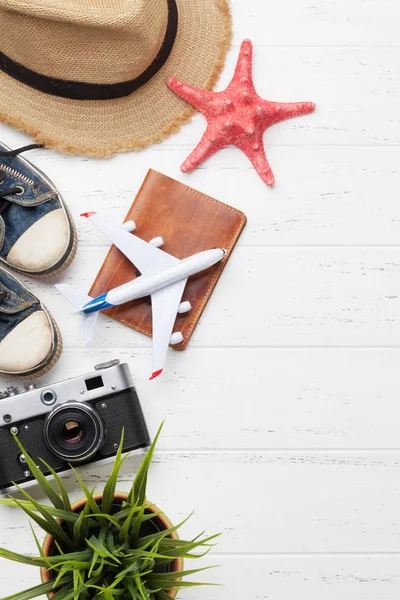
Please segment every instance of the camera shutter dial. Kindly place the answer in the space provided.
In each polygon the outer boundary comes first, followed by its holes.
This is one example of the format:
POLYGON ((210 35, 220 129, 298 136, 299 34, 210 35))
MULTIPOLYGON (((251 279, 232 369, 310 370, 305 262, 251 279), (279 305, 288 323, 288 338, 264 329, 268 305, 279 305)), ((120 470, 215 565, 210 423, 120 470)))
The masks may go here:
POLYGON ((100 370, 112 367, 113 366, 119 365, 120 363, 119 359, 113 359, 107 362, 101 363, 100 363, 94 366, 94 370, 100 370))

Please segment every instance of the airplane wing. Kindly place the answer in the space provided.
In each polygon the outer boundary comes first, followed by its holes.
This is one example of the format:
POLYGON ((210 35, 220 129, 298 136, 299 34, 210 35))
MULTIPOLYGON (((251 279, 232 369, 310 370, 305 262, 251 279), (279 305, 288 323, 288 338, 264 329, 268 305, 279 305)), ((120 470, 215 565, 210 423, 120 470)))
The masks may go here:
POLYGON ((80 310, 86 303, 91 301, 93 298, 76 288, 69 284, 56 284, 55 288, 62 293, 77 310, 80 310))
POLYGON ((139 270, 142 274, 147 275, 162 270, 179 262, 179 259, 163 251, 134 235, 118 225, 111 223, 96 213, 91 212, 82 214, 87 216, 88 220, 99 228, 112 242, 139 270))
POLYGON ((150 379, 157 377, 162 372, 165 359, 172 332, 183 293, 187 280, 185 279, 160 290, 151 295, 152 309, 152 319, 153 329, 152 333, 153 341, 153 372, 150 379))

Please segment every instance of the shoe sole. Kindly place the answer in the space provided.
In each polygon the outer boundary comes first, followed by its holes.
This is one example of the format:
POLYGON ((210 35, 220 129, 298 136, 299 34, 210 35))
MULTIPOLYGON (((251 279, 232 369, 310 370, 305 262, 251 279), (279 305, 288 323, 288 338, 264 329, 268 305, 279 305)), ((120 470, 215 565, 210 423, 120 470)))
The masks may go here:
POLYGON ((22 380, 33 379, 37 378, 47 373, 55 366, 61 355, 63 348, 63 342, 60 330, 56 322, 50 313, 42 306, 42 308, 47 315, 52 325, 55 340, 54 347, 48 359, 49 361, 44 365, 26 372, 20 372, 14 373, 6 371, 0 371, 2 375, 13 377, 17 377, 22 380))

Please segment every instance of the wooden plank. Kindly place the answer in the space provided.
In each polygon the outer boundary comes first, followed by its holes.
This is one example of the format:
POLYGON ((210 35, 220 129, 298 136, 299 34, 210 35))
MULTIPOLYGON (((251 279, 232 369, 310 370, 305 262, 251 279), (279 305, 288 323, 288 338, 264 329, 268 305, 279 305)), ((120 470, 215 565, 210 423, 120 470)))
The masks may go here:
POLYGON ((251 36, 255 44, 275 46, 315 45, 354 46, 366 45, 370 46, 387 45, 399 46, 398 32, 400 24, 399 4, 392 0, 381 0, 378 5, 372 0, 354 0, 350 3, 345 0, 324 0, 317 2, 310 0, 283 0, 273 5, 266 5, 264 0, 232 0, 235 29, 235 43, 239 43, 245 35, 251 36))
MULTIPOLYGON (((223 532, 217 547, 219 553, 305 553, 346 552, 355 553, 400 552, 400 514, 398 509, 400 498, 400 453, 371 451, 359 452, 292 452, 288 451, 254 452, 157 452, 152 466, 147 497, 161 507, 176 522, 184 518, 192 509, 197 510, 182 532, 187 536, 193 536, 205 529, 209 532, 223 532)), ((17 511, 3 507, 1 511, 2 545, 14 547, 17 533, 19 547, 28 550, 31 536, 26 519, 17 511)), ((96 485, 100 490, 112 466, 97 465, 82 469, 82 474, 88 486, 96 485)), ((124 464, 118 489, 127 490, 142 458, 136 455, 129 458, 124 464)), ((70 474, 63 480, 73 499, 81 497, 75 479, 70 474)), ((167 426, 164 435, 169 435, 167 426)))
MULTIPOLYGON (((201 581, 216 582, 222 585, 215 587, 203 587, 200 594, 198 588, 185 589, 182 595, 186 600, 232 600, 243 600, 243 598, 264 598, 276 600, 285 600, 296 597, 312 600, 375 600, 398 600, 400 589, 400 579, 398 565, 398 556, 275 556, 219 556, 214 552, 207 558, 200 561, 202 565, 219 564, 220 568, 191 578, 201 581)), ((40 581, 36 569, 16 564, 0 561, 0 568, 7 572, 7 577, 1 577, 3 595, 9 595, 21 589, 35 585, 40 581)))
POLYGON ((395 197, 400 170, 397 150, 390 148, 331 147, 307 148, 272 148, 270 154, 278 180, 275 189, 269 191, 236 150, 227 150, 229 157, 220 156, 189 175, 178 173, 178 166, 187 154, 187 149, 168 149, 164 147, 151 152, 149 156, 140 155, 122 159, 114 164, 117 182, 110 177, 105 178, 103 189, 99 189, 97 169, 108 167, 104 164, 87 169, 83 163, 78 162, 73 166, 77 178, 68 190, 69 168, 57 169, 57 176, 61 176, 61 188, 74 213, 81 245, 96 245, 104 241, 102 235, 83 221, 79 215, 85 208, 97 210, 117 222, 122 222, 149 164, 191 186, 236 207, 247 215, 248 222, 238 242, 239 246, 258 245, 398 245, 400 238, 400 204, 395 197), (133 177, 128 169, 129 163, 137 165, 133 177), (82 181, 82 190, 74 189, 82 181), (234 178, 235 185, 227 184, 234 178), (291 158, 285 165, 289 153, 291 158))
MULTIPOLYGON (((400 350, 309 349, 206 349, 192 348, 183 353, 170 353, 166 370, 163 377, 149 383, 148 377, 151 361, 149 349, 114 348, 109 350, 101 349, 66 349, 54 370, 39 380, 38 386, 91 372, 95 364, 118 357, 130 365, 146 419, 153 434, 162 419, 167 418, 167 433, 159 443, 163 450, 285 449, 337 449, 386 448, 399 449, 400 409, 397 390, 400 350)), ((2 387, 15 384, 15 380, 2 380, 2 387)))
MULTIPOLYGON (((398 306, 398 279, 400 272, 400 248, 272 248, 242 247, 235 250, 205 310, 191 341, 191 347, 241 347, 378 346, 399 346, 400 326, 398 306)), ((77 346, 79 342, 78 319, 68 302, 50 285, 45 287, 42 283, 26 280, 30 288, 40 296, 60 324, 67 346, 77 346)), ((91 347, 104 348, 150 346, 149 338, 101 316, 91 347)), ((62 281, 74 283, 84 290, 88 289, 106 253, 106 247, 81 247, 73 264, 62 277, 62 281)))

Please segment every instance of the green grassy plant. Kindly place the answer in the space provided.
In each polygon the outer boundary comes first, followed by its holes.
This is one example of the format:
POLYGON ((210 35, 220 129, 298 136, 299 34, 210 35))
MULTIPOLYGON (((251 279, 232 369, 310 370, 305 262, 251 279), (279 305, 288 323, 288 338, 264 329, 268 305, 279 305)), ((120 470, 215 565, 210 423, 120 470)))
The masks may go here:
POLYGON ((94 490, 90 491, 77 472, 73 470, 87 500, 79 512, 72 511, 68 494, 59 476, 43 461, 44 466, 53 474, 54 486, 46 478, 15 436, 15 441, 26 458, 28 467, 52 505, 39 503, 23 489, 16 485, 24 499, 10 497, 0 500, 0 504, 16 507, 22 510, 47 534, 53 536, 52 553, 45 555, 32 526, 32 531, 38 551, 38 556, 22 555, 0 547, 0 557, 46 570, 50 575, 51 579, 24 591, 9 596, 2 600, 29 600, 43 594, 52 594, 52 600, 89 600, 96 597, 100 600, 168 600, 180 589, 205 584, 187 581, 183 578, 205 569, 173 570, 174 565, 183 563, 178 559, 192 559, 204 556, 210 550, 217 535, 205 537, 204 532, 190 541, 186 541, 172 537, 186 521, 165 530, 160 530, 152 526, 160 513, 146 501, 146 487, 149 468, 162 424, 152 444, 148 450, 135 477, 126 500, 115 502, 116 487, 120 468, 129 455, 122 455, 123 434, 111 473, 104 487, 100 501, 94 490))

